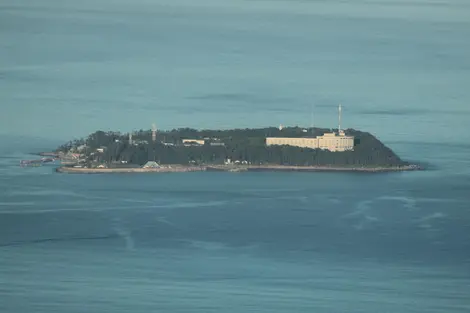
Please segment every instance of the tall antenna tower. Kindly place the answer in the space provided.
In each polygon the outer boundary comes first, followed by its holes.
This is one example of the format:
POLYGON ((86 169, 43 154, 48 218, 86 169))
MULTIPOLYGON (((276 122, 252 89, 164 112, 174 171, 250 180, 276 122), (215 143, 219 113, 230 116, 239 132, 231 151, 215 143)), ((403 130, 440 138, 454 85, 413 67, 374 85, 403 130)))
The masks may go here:
POLYGON ((314 129, 314 106, 312 103, 311 108, 311 134, 313 137, 314 129))
POLYGON ((341 131, 341 122, 342 108, 341 104, 339 104, 338 109, 338 133, 342 132, 341 131))
POLYGON ((156 140, 156 133, 157 129, 155 124, 152 124, 152 141, 155 142, 156 140))

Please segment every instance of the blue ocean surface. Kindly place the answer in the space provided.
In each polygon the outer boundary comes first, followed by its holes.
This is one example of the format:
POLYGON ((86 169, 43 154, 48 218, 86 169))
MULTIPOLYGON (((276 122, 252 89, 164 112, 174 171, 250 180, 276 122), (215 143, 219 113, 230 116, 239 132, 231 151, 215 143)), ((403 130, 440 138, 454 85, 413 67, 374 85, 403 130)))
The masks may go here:
MULTIPOLYGON (((455 147, 445 150, 461 163, 455 172, 442 166, 429 171, 385 174, 327 173, 199 173, 74 175, 54 173, 54 164, 37 168, 19 168, 18 161, 28 155, 1 153, 0 162, 0 312, 328 312, 468 312, 470 305, 468 290, 470 283, 469 189, 470 184, 468 148, 455 147)), ((430 149, 437 155, 440 149, 430 149)))
POLYGON ((210 0, 86 0, 0 1, 0 313, 144 312, 361 312, 365 313, 470 312, 470 134, 468 130, 470 89, 470 2, 462 0, 358 1, 210 0), (404 159, 428 164, 427 171, 382 174, 328 173, 183 173, 119 175, 75 175, 54 173, 55 164, 21 169, 19 160, 34 158, 29 152, 47 151, 68 140, 86 135, 98 129, 126 131, 149 128, 155 122, 160 130, 180 127, 213 128, 310 125, 312 105, 316 127, 337 127, 336 104, 344 104, 343 126, 371 132, 404 159))

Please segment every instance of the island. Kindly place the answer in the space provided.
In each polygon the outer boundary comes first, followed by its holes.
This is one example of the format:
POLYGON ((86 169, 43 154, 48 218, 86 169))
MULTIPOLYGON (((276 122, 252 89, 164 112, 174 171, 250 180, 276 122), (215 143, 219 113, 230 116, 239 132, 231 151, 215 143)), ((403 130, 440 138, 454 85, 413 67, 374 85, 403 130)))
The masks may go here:
POLYGON ((96 131, 87 137, 67 142, 59 147, 52 153, 42 155, 55 155, 60 161, 61 165, 56 170, 63 173, 121 173, 170 172, 227 171, 233 172, 256 171, 345 171, 368 172, 388 172, 420 170, 421 166, 403 160, 374 136, 370 133, 352 129, 337 129, 293 127, 280 127, 216 130, 200 130, 189 128, 184 128, 162 131, 155 128, 127 133, 108 131, 96 131))

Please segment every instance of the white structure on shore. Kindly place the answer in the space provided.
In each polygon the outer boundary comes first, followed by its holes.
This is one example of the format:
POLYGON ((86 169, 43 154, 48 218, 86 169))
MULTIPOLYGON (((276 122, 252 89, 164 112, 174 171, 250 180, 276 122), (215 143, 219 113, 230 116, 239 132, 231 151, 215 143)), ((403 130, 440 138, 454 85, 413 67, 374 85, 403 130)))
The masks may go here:
POLYGON ((157 162, 153 161, 149 161, 141 168, 159 168, 160 166, 157 162))
POLYGON ((341 128, 341 120, 342 108, 339 104, 338 111, 338 132, 325 133, 321 136, 313 137, 301 137, 297 138, 291 137, 266 137, 266 145, 287 145, 305 148, 316 149, 320 149, 338 152, 353 150, 354 148, 354 136, 347 136, 341 128))

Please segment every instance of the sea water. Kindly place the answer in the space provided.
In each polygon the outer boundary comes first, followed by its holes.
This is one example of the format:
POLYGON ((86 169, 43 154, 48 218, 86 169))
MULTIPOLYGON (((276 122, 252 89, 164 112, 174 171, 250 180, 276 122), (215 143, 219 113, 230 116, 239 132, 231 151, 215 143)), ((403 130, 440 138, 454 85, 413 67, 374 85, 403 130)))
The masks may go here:
POLYGON ((346 3, 339 1, 181 1, 49 1, 0 4, 2 64, 0 175, 0 312, 469 312, 470 274, 470 149, 467 128, 469 113, 469 5, 464 1, 415 1, 400 3, 377 1, 346 3), (344 101, 345 124, 374 133, 403 158, 428 163, 428 171, 378 174, 340 173, 176 173, 121 175, 76 175, 55 173, 52 163, 38 168, 19 168, 19 160, 33 158, 28 152, 51 149, 66 140, 99 129, 129 130, 158 121, 162 129, 181 126, 208 127, 244 127, 280 124, 310 124, 311 102, 315 103, 315 122, 325 127, 336 123, 334 104, 344 101))
MULTIPOLYGON (((198 173, 79 175, 54 173, 52 165, 39 168, 19 168, 18 162, 22 155, 10 156, 5 152, 1 157, 0 248, 0 307, 3 312, 144 312, 153 311, 176 312, 378 312, 467 312, 470 308, 468 289, 470 282, 469 199, 470 175, 439 168, 432 171, 382 174, 325 173, 198 173)), ((468 166, 467 151, 455 146, 450 151, 468 166)))

